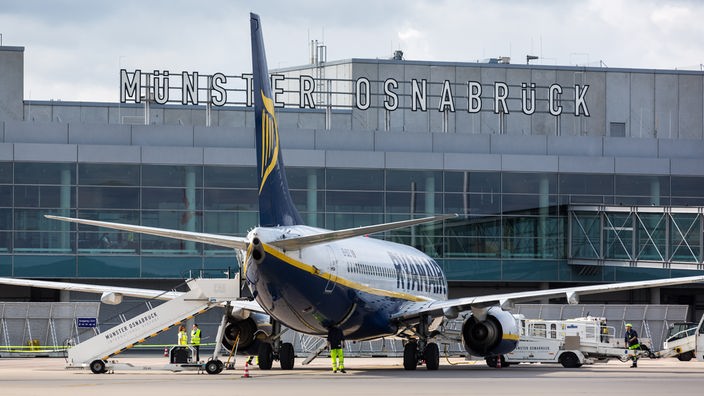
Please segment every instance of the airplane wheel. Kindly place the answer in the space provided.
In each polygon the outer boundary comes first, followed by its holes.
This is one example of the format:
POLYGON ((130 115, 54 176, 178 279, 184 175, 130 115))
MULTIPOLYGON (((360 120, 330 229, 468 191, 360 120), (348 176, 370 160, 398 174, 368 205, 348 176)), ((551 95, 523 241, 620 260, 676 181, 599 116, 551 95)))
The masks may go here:
POLYGON ((485 361, 488 367, 496 368, 497 364, 497 357, 493 356, 491 356, 485 358, 485 361))
POLYGON ((405 370, 416 370, 418 361, 417 354, 417 342, 409 342, 404 346, 403 365, 405 370))
POLYGON ((439 370, 439 364, 440 358, 438 345, 435 343, 428 343, 423 353, 427 370, 439 370))
POLYGON ((260 344, 258 354, 258 365, 260 369, 264 370, 268 370, 272 368, 273 360, 273 349, 271 343, 264 343, 260 344))
POLYGON ((294 365, 295 357, 294 346, 290 343, 282 343, 280 348, 279 355, 280 364, 282 370, 289 370, 293 369, 294 365))
POLYGON ((694 357, 694 353, 690 351, 681 354, 677 356, 677 359, 680 361, 690 361, 694 357))
MULTIPOLYGON (((496 356, 490 356, 486 358, 484 358, 484 362, 485 360, 487 366, 491 367, 496 368, 498 361, 499 363, 499 358, 496 356)), ((508 363, 504 357, 504 355, 501 355, 501 367, 507 367, 511 365, 511 363, 508 363)))
POLYGON ((205 367, 205 371, 209 374, 218 374, 223 370, 224 366, 224 365, 221 361, 216 359, 217 360, 211 360, 206 363, 205 367))
MULTIPOLYGON (((498 360, 498 357, 496 356, 485 357, 486 364, 490 367, 495 368, 497 367, 498 360)), ((501 368, 505 368, 510 366, 510 363, 506 362, 504 357, 505 356, 501 355, 501 368)))
POLYGON ((91 371, 95 374, 99 374, 104 373, 108 370, 106 370, 106 365, 105 361, 101 360, 93 360, 95 361, 91 362, 89 366, 91 371))
POLYGON ((560 356, 559 361, 565 368, 577 368, 581 366, 581 364, 579 361, 578 356, 571 352, 566 352, 560 356))

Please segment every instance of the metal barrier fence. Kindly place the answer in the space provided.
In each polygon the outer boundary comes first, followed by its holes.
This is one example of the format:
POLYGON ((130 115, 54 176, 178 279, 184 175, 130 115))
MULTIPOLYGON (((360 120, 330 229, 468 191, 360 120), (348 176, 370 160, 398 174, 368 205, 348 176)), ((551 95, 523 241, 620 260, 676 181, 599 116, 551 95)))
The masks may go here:
MULTIPOLYGON (((44 303, 0 303, 0 356, 24 354, 31 356, 36 356, 62 352, 68 339, 81 342, 106 329, 159 303, 153 302, 145 305, 144 301, 131 301, 115 306, 102 305, 98 302, 44 303), (98 318, 97 328, 78 328, 77 318, 98 318)), ((589 316, 605 317, 609 326, 614 326, 618 337, 624 329, 625 322, 632 323, 640 335, 651 339, 654 349, 660 349, 670 324, 679 321, 686 321, 688 306, 684 305, 597 305, 585 304, 571 305, 517 304, 513 312, 534 319, 566 319, 589 316)), ((348 342, 345 353, 349 356, 403 356, 402 341, 392 337, 370 341, 348 342)), ((325 341, 321 338, 288 331, 281 336, 284 341, 293 343, 296 352, 300 357, 317 350, 325 341)), ((204 344, 213 344, 223 310, 214 309, 195 318, 202 332, 204 344)), ((172 329, 150 340, 146 347, 163 348, 164 344, 176 344, 176 330, 172 329)), ((441 353, 456 356, 466 355, 466 351, 459 342, 448 345, 440 345, 441 353)), ((446 326, 449 331, 461 332, 462 321, 456 320, 446 326)))
POLYGON ((66 347, 67 340, 71 339, 79 342, 92 337, 97 329, 93 328, 79 328, 77 318, 99 318, 100 302, 55 302, 51 303, 33 302, 0 302, 0 356, 42 356, 62 354, 66 347))
POLYGON ((686 321, 688 312, 688 305, 618 305, 580 304, 574 305, 532 304, 516 305, 515 313, 523 314, 526 318, 552 320, 559 320, 589 316, 606 318, 608 326, 614 327, 616 331, 615 337, 623 337, 626 323, 631 323, 641 337, 650 338, 653 349, 658 350, 662 348, 662 344, 666 338, 669 326, 673 323, 686 321))
MULTIPOLYGON (((589 316, 606 318, 608 325, 616 329, 616 337, 622 336, 625 331, 625 323, 631 323, 636 331, 643 337, 651 339, 653 349, 660 350, 670 324, 686 320, 688 309, 687 305, 612 305, 585 304, 569 305, 543 304, 517 304, 512 312, 516 314, 522 314, 529 319, 563 320, 589 316)), ((345 349, 346 356, 394 356, 399 357, 403 355, 403 346, 401 340, 392 338, 378 340, 348 343, 345 349)), ((292 332, 288 332, 282 336, 283 340, 294 343, 294 348, 298 354, 304 355, 316 350, 325 341, 319 338, 292 332)), ((441 354, 447 354, 451 356, 463 356, 468 354, 459 342, 447 345, 440 345, 441 354)), ((447 324, 448 331, 461 332, 462 320, 455 320, 447 324)))

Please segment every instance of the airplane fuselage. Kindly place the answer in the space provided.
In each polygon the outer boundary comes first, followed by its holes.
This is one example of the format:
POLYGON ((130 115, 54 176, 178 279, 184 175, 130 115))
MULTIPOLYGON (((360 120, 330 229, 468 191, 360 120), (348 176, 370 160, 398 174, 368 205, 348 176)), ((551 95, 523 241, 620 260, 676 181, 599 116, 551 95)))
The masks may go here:
POLYGON ((405 303, 410 301, 443 300, 447 298, 447 281, 441 268, 432 258, 412 247, 368 237, 358 237, 310 246, 297 250, 283 251, 266 243, 284 239, 320 233, 327 230, 298 225, 286 227, 262 227, 252 230, 248 236, 249 240, 259 239, 262 243, 263 258, 255 260, 249 250, 246 259, 246 278, 249 286, 258 303, 275 319, 295 330, 307 334, 326 335, 328 326, 333 325, 340 327, 349 339, 363 339, 395 334, 399 328, 389 319, 405 303))

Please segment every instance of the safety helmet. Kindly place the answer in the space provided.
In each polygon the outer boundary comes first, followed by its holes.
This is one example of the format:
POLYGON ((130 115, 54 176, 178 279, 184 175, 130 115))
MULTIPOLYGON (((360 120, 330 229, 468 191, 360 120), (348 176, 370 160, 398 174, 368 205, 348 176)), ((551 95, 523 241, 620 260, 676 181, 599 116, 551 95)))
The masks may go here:
POLYGON ((632 327, 632 324, 628 323, 624 326, 627 327, 632 327))

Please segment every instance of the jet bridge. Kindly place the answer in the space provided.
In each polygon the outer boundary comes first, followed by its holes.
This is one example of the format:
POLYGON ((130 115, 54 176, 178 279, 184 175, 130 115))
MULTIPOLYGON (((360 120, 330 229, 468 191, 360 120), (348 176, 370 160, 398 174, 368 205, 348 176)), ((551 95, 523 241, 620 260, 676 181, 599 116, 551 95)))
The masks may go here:
MULTIPOLYGON (((227 302, 237 300, 239 296, 239 279, 191 279, 186 282, 191 291, 164 303, 93 337, 73 347, 68 350, 67 368, 89 367, 94 373, 102 373, 106 372, 114 367, 114 362, 109 362, 108 359, 180 323, 184 320, 227 302)), ((216 363, 213 367, 204 367, 208 373, 217 373, 223 369, 216 363)), ((178 367, 163 367, 179 372, 178 367)), ((195 364, 193 368, 200 368, 205 365, 195 364)))
POLYGON ((580 266, 594 270, 599 266, 611 266, 692 270, 704 270, 704 207, 650 206, 583 205, 569 205, 568 210, 568 260, 570 264, 580 266))

